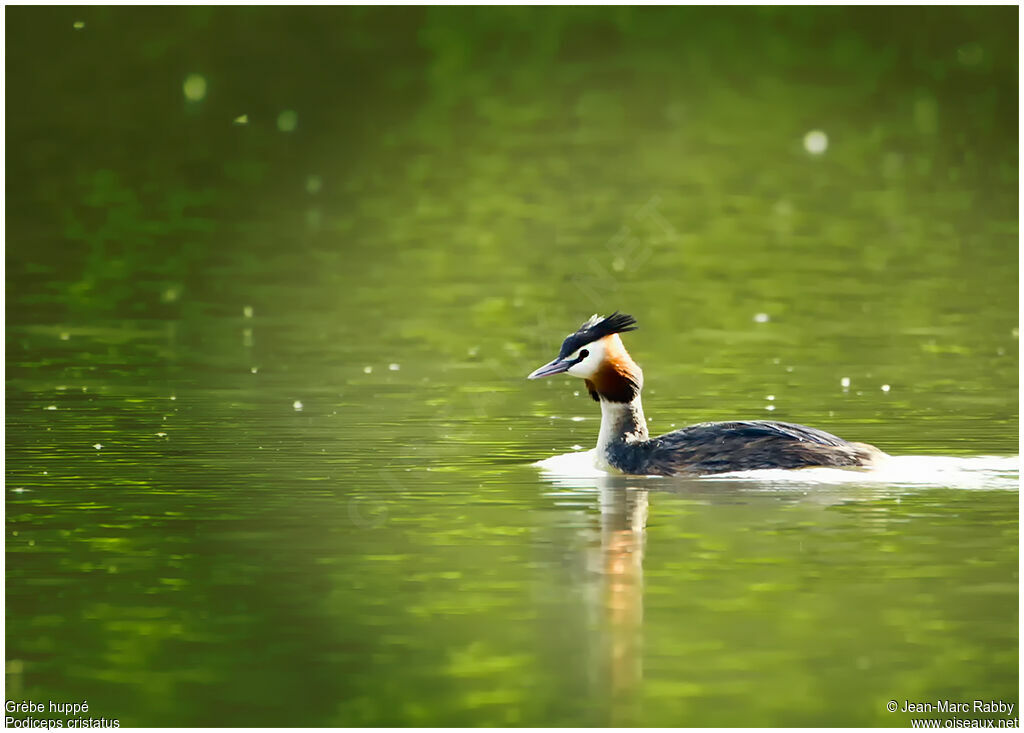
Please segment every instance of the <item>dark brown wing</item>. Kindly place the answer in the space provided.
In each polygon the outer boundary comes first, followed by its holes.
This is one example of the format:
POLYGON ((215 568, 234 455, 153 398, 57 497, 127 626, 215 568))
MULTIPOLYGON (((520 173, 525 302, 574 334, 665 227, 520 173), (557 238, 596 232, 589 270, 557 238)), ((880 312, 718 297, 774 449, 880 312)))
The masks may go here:
POLYGON ((642 472, 665 475, 688 474, 707 474, 756 469, 779 468, 787 469, 818 466, 840 467, 869 465, 876 458, 884 454, 871 446, 849 442, 829 433, 802 425, 769 421, 736 421, 698 424, 654 438, 644 443, 634 455, 642 472))

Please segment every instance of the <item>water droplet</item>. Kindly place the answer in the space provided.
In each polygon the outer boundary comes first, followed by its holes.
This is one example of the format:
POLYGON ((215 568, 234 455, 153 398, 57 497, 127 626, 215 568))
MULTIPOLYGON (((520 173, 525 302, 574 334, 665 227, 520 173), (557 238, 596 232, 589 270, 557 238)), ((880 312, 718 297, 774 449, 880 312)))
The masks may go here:
POLYGON ((297 400, 293 402, 293 408, 297 411, 301 411, 303 408, 303 404, 301 401, 297 400))
POLYGON ((891 388, 889 384, 883 384, 880 389, 884 392, 889 392, 891 388))
POLYGON ((770 321, 770 316, 766 313, 758 313, 753 316, 754 322, 761 323, 765 323, 770 321))
POLYGON ((767 395, 765 399, 769 401, 773 401, 775 400, 775 396, 773 395, 767 395))
POLYGON ((158 437, 166 437, 168 433, 164 432, 159 432, 155 434, 158 437))
POLYGON ((54 411, 58 409, 56 405, 50 405, 46 407, 43 409, 54 411))
POLYGON ((73 29, 77 30, 81 30, 85 28, 85 22, 83 21, 77 21, 73 22, 73 29))
POLYGON ((773 405, 769 404, 770 405, 766 405, 764 409, 768 411, 773 411, 777 408, 773 405))
POLYGON ((243 307, 243 316, 246 318, 253 318, 254 314, 254 310, 252 306, 247 305, 243 307))
POLYGON ((804 135, 803 143, 805 150, 813 155, 819 155, 825 152, 828 146, 828 137, 822 130, 811 130, 804 135))
POLYGON ((248 118, 247 114, 243 114, 233 119, 233 125, 248 125, 248 118))
POLYGON ((587 418, 580 416, 574 416, 569 419, 574 422, 581 422, 585 420, 587 418))
POLYGON ((93 445, 94 449, 99 450, 103 448, 103 445, 99 443, 97 443, 93 445))
POLYGON ((254 374, 258 373, 258 367, 257 367, 254 366, 250 368, 250 372, 253 374, 254 374))
POLYGON ((363 371, 365 374, 369 374, 373 372, 372 366, 364 366, 363 371))
POLYGON ((388 368, 392 371, 396 371, 400 370, 400 365, 397 363, 391 363, 388 368))
POLYGON ((851 386, 851 381, 849 377, 842 377, 840 381, 841 386, 843 389, 847 389, 851 386))
POLYGON ((70 338, 70 333, 66 332, 61 332, 59 335, 60 340, 65 341, 69 340, 70 338))

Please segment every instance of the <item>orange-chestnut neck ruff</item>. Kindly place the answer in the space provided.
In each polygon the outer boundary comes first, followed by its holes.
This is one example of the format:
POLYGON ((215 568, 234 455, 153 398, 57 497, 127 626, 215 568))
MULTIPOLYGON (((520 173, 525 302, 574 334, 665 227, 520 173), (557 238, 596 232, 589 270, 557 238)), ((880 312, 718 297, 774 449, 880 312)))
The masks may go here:
POLYGON ((626 350, 618 334, 612 334, 601 339, 605 354, 605 357, 597 371, 584 381, 592 398, 596 401, 603 399, 607 401, 627 403, 639 397, 643 382, 642 371, 626 350))

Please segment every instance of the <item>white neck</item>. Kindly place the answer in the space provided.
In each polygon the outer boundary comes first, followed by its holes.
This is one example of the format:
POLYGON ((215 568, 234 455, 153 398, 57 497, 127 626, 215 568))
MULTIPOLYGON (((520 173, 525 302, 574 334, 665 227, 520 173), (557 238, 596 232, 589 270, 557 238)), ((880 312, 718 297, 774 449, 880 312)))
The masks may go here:
POLYGON ((648 439, 648 433, 640 396, 638 395, 629 403, 607 401, 601 398, 602 420, 595 453, 595 463, 601 470, 615 470, 608 464, 608 448, 616 444, 648 439))

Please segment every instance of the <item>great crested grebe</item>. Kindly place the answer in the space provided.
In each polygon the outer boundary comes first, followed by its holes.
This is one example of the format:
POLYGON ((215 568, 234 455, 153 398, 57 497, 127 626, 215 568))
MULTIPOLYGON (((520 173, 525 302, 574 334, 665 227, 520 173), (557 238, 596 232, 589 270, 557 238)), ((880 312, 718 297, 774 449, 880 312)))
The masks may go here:
POLYGON ((636 329, 636 321, 632 316, 616 312, 607 317, 593 316, 565 339, 557 358, 527 376, 532 379, 564 373, 583 378, 591 397, 601 405, 602 419, 595 455, 595 465, 603 470, 633 475, 698 475, 757 469, 820 467, 867 467, 887 455, 871 445, 846 441, 829 433, 805 426, 781 422, 756 420, 697 424, 653 438, 649 437, 641 402, 643 374, 626 350, 618 334, 636 329))

